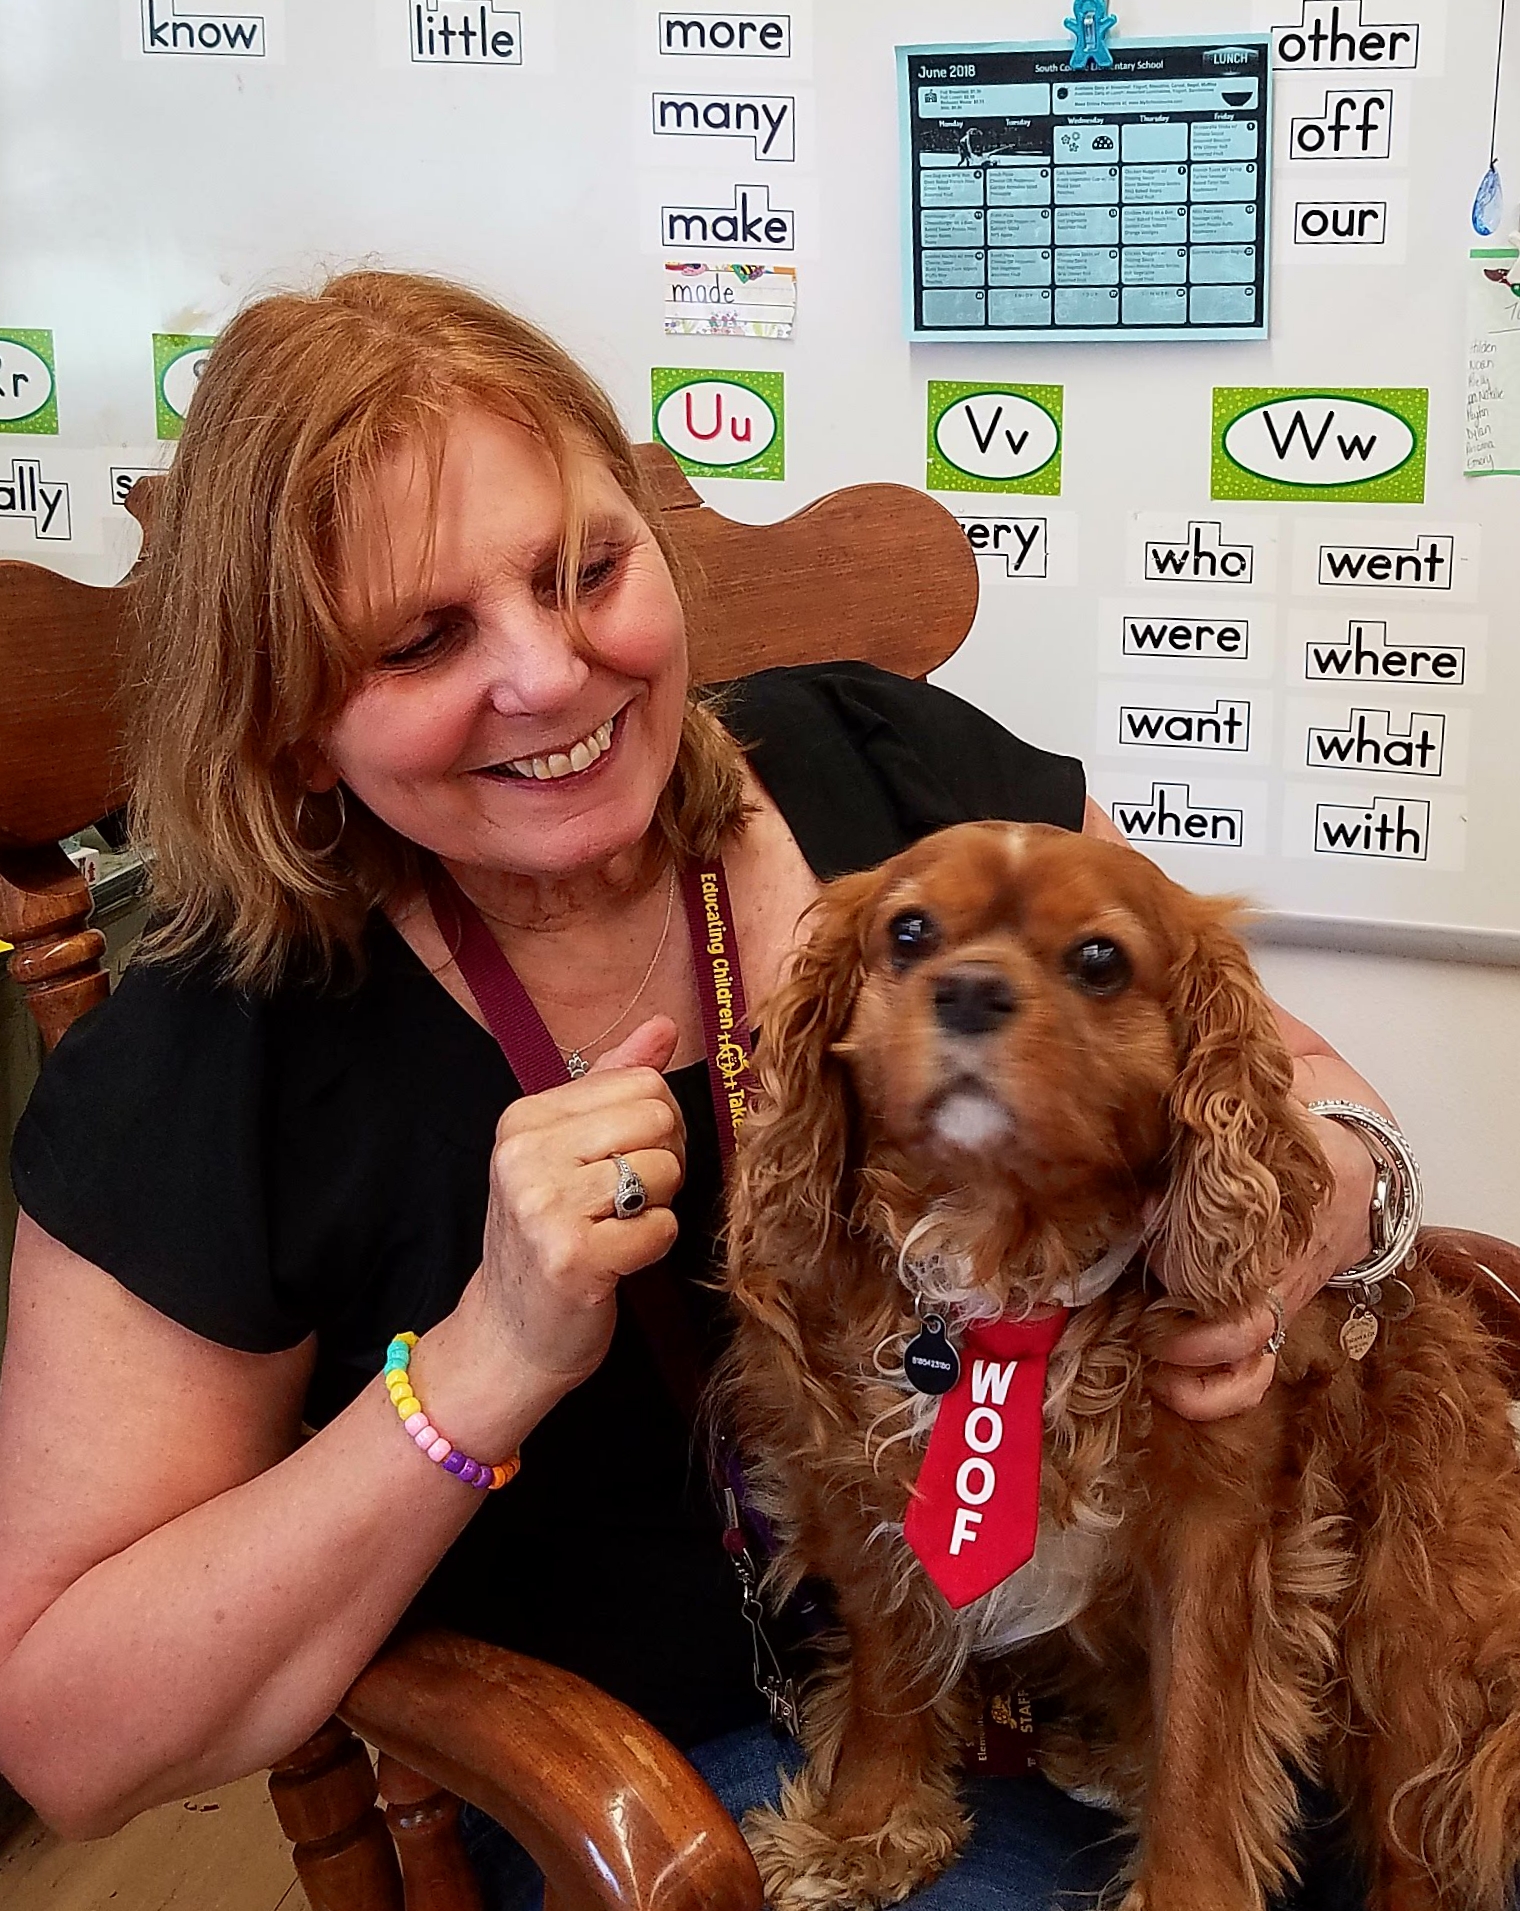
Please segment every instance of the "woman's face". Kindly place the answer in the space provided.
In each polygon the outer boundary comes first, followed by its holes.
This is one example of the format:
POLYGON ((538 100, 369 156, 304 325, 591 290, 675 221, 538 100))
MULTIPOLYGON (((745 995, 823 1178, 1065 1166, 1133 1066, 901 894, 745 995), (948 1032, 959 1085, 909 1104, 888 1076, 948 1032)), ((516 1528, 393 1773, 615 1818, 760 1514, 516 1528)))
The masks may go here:
POLYGON ((586 520, 578 599, 582 635, 574 636, 557 604, 556 569, 565 512, 559 475, 547 449, 526 427, 468 408, 449 427, 435 497, 416 449, 401 453, 386 467, 361 529, 345 552, 340 597, 351 626, 373 632, 373 663, 322 739, 316 789, 340 779, 391 828, 456 865, 534 876, 559 876, 602 864, 642 839, 676 758, 688 679, 683 613, 660 548, 606 466, 587 453, 578 468, 586 520))

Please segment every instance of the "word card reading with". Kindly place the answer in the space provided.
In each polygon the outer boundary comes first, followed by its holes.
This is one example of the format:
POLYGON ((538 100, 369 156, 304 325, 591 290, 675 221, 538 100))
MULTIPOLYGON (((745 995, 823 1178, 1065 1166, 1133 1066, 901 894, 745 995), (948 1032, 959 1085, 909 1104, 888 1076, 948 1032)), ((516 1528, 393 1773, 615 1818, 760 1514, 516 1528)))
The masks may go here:
POLYGON ((1112 67, 1072 71, 1069 45, 922 46, 897 49, 902 117, 908 333, 913 340, 1262 339, 1268 335, 1272 78, 1269 37, 1242 33, 1228 41, 1174 38, 1111 46, 1112 67))

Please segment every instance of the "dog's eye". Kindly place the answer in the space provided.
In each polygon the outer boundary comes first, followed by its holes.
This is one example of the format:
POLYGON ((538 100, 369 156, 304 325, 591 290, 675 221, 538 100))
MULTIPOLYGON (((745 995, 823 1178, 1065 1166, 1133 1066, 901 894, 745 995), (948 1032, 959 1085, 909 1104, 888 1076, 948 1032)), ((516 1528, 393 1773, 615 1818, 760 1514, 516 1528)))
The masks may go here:
POLYGON ((906 911, 894 917, 888 926, 888 943, 894 968, 900 971, 932 953, 939 943, 939 932, 932 919, 920 911, 906 911))
POLYGON ((1101 997, 1117 995, 1127 987, 1132 978, 1132 966, 1124 950, 1108 938, 1092 937, 1074 946, 1066 955, 1065 966, 1068 976, 1086 993, 1101 997))

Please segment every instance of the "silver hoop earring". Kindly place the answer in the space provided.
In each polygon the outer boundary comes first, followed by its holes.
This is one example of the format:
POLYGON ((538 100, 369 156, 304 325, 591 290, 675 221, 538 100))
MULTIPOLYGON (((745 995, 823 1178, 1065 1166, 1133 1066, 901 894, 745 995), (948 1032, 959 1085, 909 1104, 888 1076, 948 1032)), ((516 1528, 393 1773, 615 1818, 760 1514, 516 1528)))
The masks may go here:
POLYGON ((305 843, 301 836, 302 821, 308 797, 312 793, 304 790, 299 794, 294 821, 294 830, 298 843, 310 854, 320 860, 332 855, 342 838, 346 827, 346 807, 343 787, 340 782, 334 786, 332 793, 336 799, 338 814, 337 831, 328 844, 319 848, 305 843))

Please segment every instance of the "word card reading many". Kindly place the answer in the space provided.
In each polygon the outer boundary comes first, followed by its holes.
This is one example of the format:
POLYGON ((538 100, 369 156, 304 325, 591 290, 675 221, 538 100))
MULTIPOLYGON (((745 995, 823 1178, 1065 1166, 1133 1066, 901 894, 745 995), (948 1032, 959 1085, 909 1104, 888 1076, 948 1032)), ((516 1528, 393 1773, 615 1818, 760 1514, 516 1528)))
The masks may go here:
POLYGON ((1194 38, 1116 45, 1112 70, 1072 73, 1069 45, 925 46, 898 49, 904 159, 908 333, 915 340, 1261 339, 1268 335, 1272 75, 1269 37, 1244 33, 1228 41, 1194 38))

